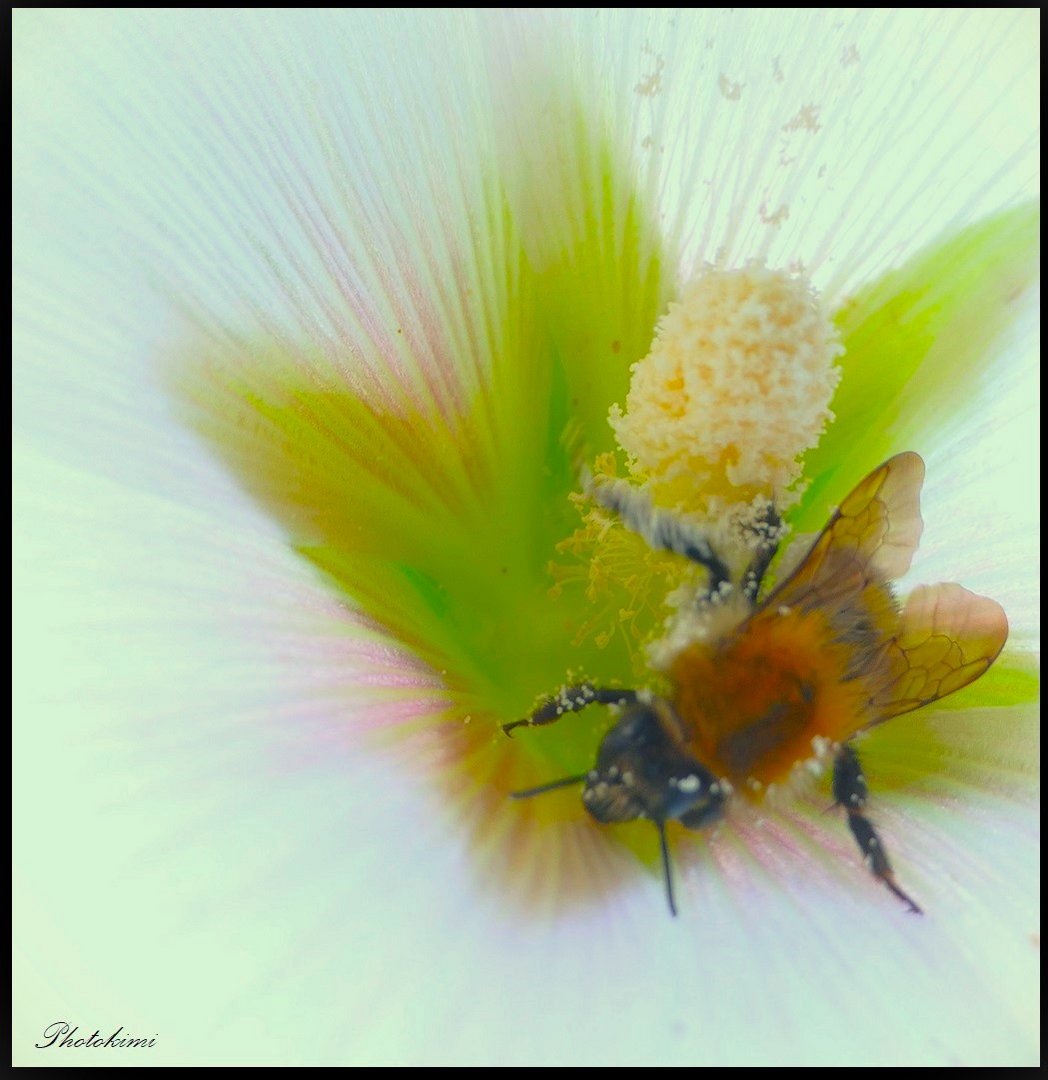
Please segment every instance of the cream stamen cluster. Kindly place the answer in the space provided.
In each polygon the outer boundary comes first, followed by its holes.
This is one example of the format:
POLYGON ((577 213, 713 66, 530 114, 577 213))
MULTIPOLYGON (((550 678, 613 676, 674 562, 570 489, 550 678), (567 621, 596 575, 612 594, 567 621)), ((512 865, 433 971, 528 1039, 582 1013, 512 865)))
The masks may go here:
POLYGON ((655 504, 711 520, 723 520, 758 498, 772 498, 780 509, 795 498, 802 454, 815 445, 832 415, 828 406, 840 376, 833 362, 842 350, 834 326, 825 315, 809 282, 803 276, 751 266, 736 271, 709 267, 689 283, 661 321, 650 353, 634 365, 625 411, 613 407, 610 421, 621 446, 628 454, 634 479, 643 483, 655 504))

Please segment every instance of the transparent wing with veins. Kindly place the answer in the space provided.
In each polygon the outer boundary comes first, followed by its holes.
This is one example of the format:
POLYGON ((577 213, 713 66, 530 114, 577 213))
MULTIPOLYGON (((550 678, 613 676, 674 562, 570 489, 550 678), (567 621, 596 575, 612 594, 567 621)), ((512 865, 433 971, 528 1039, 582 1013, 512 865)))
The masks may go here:
POLYGON ((899 631, 886 648, 893 676, 870 702, 869 708, 875 724, 921 707, 963 688, 983 675, 1002 650, 1008 635, 1007 619, 1001 606, 991 599, 973 593, 957 584, 945 583, 916 588, 910 596, 900 619, 899 631))
MULTIPOLYGON (((885 586, 907 572, 923 531, 919 502, 925 467, 919 455, 910 452, 896 455, 862 481, 843 502, 797 569, 766 598, 755 618, 785 606, 833 611, 845 609, 871 586, 885 586)), ((870 725, 936 701, 972 683, 988 669, 1007 641, 1008 625, 1004 610, 994 601, 951 583, 915 588, 891 633, 884 634, 883 651, 888 673, 867 706, 870 725)))
POLYGON ((761 609, 789 606, 835 608, 871 585, 884 585, 906 573, 917 549, 923 528, 918 499, 925 472, 921 457, 909 451, 892 458, 868 476, 843 501, 798 567, 762 601, 761 609))

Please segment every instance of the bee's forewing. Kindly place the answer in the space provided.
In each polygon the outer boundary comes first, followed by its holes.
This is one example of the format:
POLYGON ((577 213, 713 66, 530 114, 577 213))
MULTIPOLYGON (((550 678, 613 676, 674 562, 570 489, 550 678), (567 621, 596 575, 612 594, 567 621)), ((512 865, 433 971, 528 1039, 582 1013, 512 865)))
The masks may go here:
POLYGON ((906 573, 918 546, 923 526, 918 502, 924 475, 924 463, 917 453, 907 452, 892 457, 860 483, 842 503, 798 567, 767 597, 762 606, 795 605, 835 607, 872 584, 884 584, 906 573))

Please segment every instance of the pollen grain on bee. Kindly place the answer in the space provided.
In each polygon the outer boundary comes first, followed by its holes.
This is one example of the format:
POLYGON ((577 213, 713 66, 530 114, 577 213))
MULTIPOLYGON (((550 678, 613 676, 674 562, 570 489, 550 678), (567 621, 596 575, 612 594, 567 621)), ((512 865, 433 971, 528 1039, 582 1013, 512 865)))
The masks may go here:
POLYGON ((835 745, 832 740, 823 736, 817 735, 811 739, 811 747, 817 758, 822 759, 826 757, 833 749, 835 745))

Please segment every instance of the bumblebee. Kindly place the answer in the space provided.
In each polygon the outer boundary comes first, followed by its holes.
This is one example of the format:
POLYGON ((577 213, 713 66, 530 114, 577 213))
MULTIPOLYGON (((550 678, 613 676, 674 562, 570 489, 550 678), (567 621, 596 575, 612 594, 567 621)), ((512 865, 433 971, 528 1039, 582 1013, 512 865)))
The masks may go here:
POLYGON ((705 567, 707 585, 695 602, 707 628, 700 634, 679 633, 665 666, 672 692, 663 697, 644 690, 602 688, 587 683, 563 688, 526 718, 502 725, 507 734, 522 726, 542 726, 595 704, 617 707, 617 719, 601 741, 593 770, 514 794, 521 799, 581 782, 583 807, 601 824, 649 819, 658 830, 666 895, 671 914, 677 915, 666 823, 673 820, 695 830, 721 819, 732 796, 758 800, 809 761, 832 759, 832 793, 872 874, 916 914, 921 908, 897 883, 882 841, 867 815, 868 787, 852 739, 866 730, 949 695, 978 679, 998 656, 1009 634, 1006 616, 999 604, 952 583, 918 587, 900 609, 890 585, 908 570, 922 533, 919 498, 925 471, 921 456, 909 451, 893 457, 869 475, 845 499, 794 570, 762 597, 763 578, 778 549, 778 517, 770 508, 755 556, 736 581, 707 538, 680 517, 652 508, 637 490, 624 483, 591 488, 593 496, 654 547, 673 551, 705 567))

